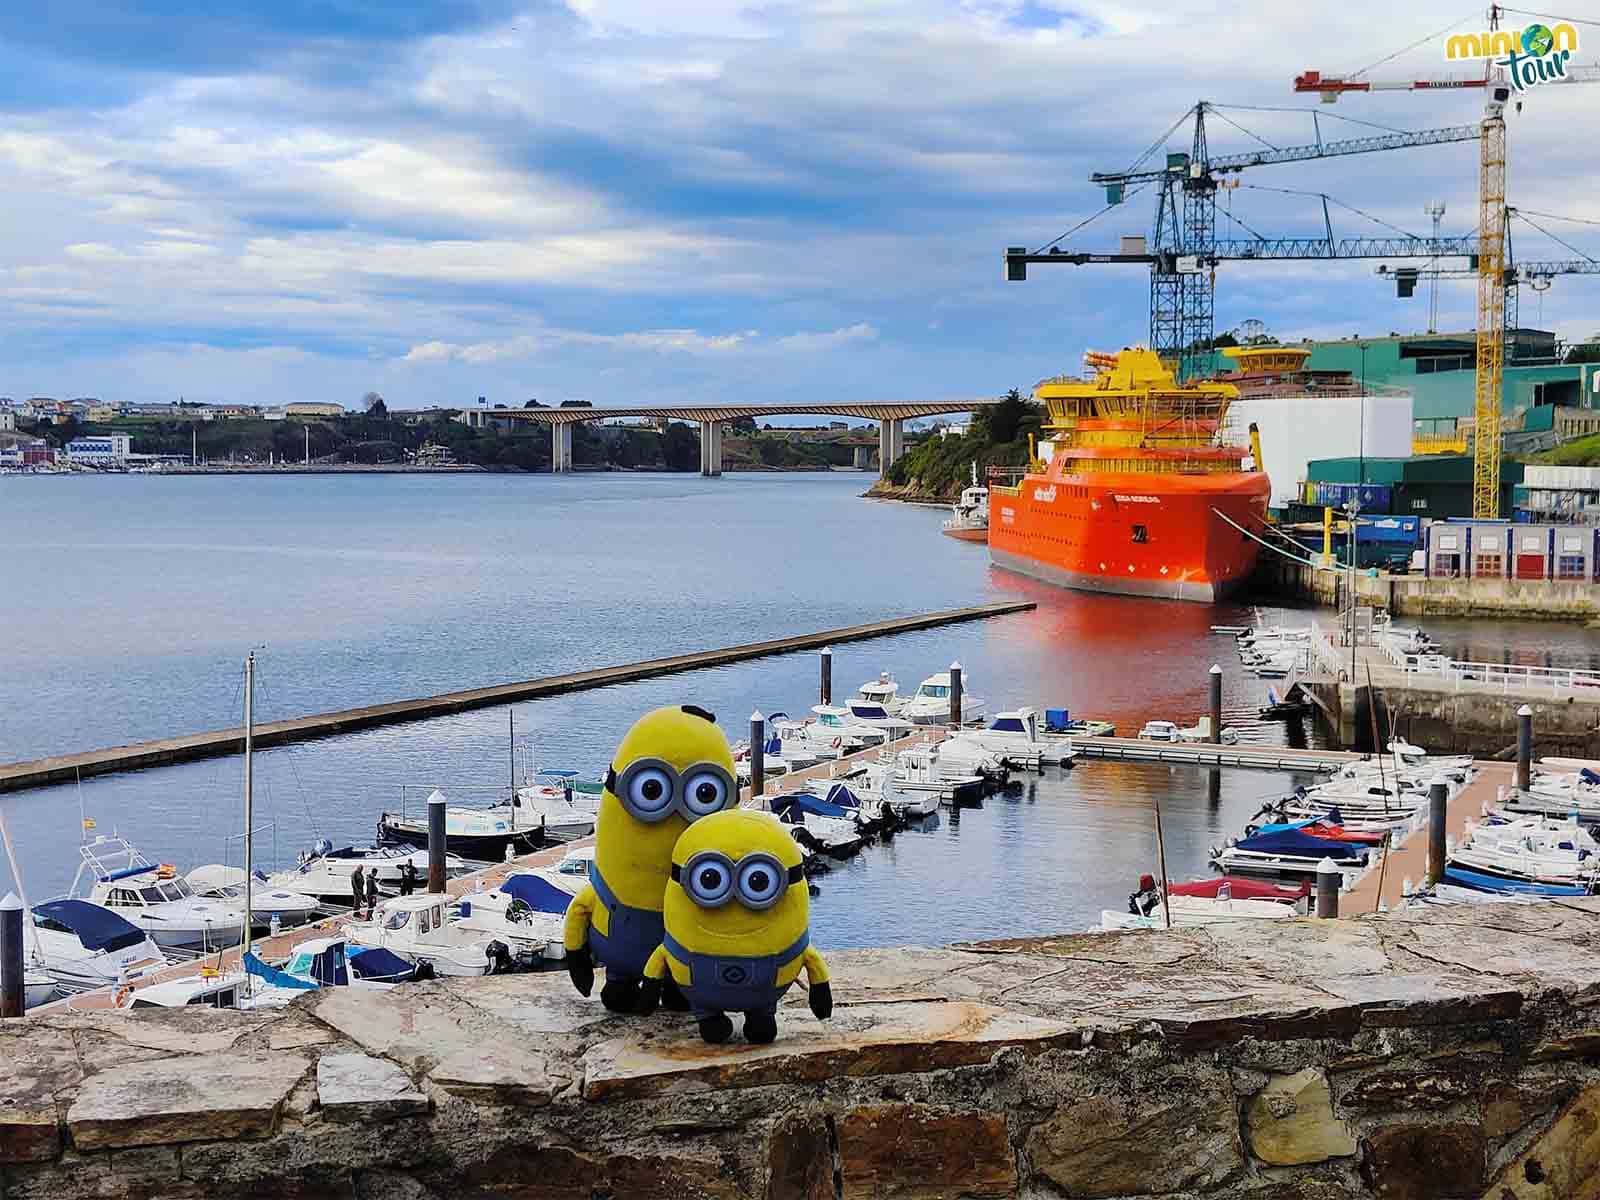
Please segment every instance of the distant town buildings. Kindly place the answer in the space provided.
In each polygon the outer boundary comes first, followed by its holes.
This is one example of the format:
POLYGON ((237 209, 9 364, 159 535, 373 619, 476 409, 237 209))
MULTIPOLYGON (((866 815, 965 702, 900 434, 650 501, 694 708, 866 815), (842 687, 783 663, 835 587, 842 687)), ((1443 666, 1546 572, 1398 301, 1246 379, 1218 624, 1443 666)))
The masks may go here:
POLYGON ((295 402, 283 405, 283 412, 286 419, 322 419, 342 417, 348 415, 342 405, 328 403, 306 402, 295 402))
POLYGON ((100 466, 124 466, 131 455, 131 436, 123 434, 89 436, 74 439, 66 445, 66 456, 71 462, 100 466))

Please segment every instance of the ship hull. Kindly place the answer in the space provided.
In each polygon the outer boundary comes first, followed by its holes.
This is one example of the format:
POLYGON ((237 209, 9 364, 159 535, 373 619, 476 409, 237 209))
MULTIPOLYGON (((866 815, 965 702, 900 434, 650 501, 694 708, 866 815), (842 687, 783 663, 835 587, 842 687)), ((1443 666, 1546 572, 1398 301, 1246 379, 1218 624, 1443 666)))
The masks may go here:
POLYGON ((991 488, 989 543, 992 564, 1054 585, 1081 590, 1209 603, 1220 600, 1243 584, 1254 567, 1258 545, 1217 514, 1249 529, 1263 521, 1270 488, 1266 476, 1258 472, 1225 472, 1202 475, 1171 474, 1026 476, 1014 491, 991 488))

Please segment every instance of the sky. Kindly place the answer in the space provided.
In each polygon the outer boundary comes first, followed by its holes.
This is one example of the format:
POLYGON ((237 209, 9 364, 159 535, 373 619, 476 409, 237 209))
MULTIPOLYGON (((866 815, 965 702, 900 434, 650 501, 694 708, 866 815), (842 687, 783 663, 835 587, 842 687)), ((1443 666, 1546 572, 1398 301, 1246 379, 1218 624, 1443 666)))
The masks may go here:
MULTIPOLYGON (((213 402, 358 401, 375 389, 395 408, 489 404, 952 399, 990 395, 1079 367, 1085 349, 1112 349, 1147 337, 1148 273, 1138 266, 1036 267, 1025 284, 1002 282, 1002 248, 1042 245, 1105 207, 1087 176, 1187 145, 1187 127, 1162 137, 1198 99, 1224 106, 1208 119, 1212 154, 1370 133, 1476 123, 1482 102, 1471 93, 1388 93, 1318 105, 1290 88, 1302 69, 1393 78, 1445 74, 1443 31, 1482 28, 1484 12, 1461 3, 1288 5, 1271 0, 772 0, 417 0, 55 0, 0 8, 0 395, 213 402)), ((1337 237, 1428 231, 1425 202, 1445 201, 1444 233, 1470 233, 1476 224, 1476 143, 1252 169, 1220 201, 1219 235, 1321 233, 1325 192, 1337 237)), ((1600 192, 1592 141, 1600 84, 1535 88, 1510 124, 1510 200, 1572 249, 1519 220, 1512 233, 1521 260, 1599 256, 1600 192)), ((1225 265, 1218 274, 1218 330, 1255 318, 1282 339, 1423 330, 1427 300, 1399 301, 1368 262, 1225 265)), ((1523 322, 1581 338, 1600 331, 1600 277, 1568 277, 1523 298, 1523 322)), ((1062 243, 1071 249, 1110 250, 1120 235, 1150 233, 1154 194, 1141 192, 1062 243)), ((1441 328, 1472 327, 1470 281, 1441 284, 1441 328)))

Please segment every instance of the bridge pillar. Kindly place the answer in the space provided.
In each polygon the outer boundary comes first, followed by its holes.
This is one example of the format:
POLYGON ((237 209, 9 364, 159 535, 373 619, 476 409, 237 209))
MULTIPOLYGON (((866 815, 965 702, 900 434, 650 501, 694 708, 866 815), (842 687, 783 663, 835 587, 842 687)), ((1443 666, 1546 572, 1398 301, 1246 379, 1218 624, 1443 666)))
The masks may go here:
POLYGON ((903 453, 903 419, 886 419, 880 421, 879 458, 880 474, 884 474, 903 453))
POLYGON ((552 440, 552 473, 565 473, 571 471, 573 466, 573 424, 565 422, 551 424, 552 440))
POLYGON ((866 470, 870 466, 871 450, 870 446, 858 445, 853 448, 853 467, 858 470, 866 470))
POLYGON ((722 473, 722 429, 720 421, 701 421, 700 462, 700 474, 706 477, 719 477, 722 473))

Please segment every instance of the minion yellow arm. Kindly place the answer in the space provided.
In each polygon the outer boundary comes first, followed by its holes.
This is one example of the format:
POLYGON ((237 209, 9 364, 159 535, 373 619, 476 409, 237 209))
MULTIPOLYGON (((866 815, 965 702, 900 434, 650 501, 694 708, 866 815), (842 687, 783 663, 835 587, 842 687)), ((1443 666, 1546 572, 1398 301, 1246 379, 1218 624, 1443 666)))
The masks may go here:
POLYGON ((652 953, 644 968, 644 975, 646 979, 664 982, 669 978, 670 970, 665 947, 659 945, 652 953))
POLYGON ((572 900, 567 909, 564 925, 564 947, 569 953, 580 950, 586 946, 593 912, 598 902, 598 897, 592 885, 586 885, 582 891, 572 900))
POLYGON ((808 946, 802 957, 802 963, 807 976, 808 986, 814 986, 820 984, 827 984, 831 978, 827 966, 820 953, 813 946, 808 946))

